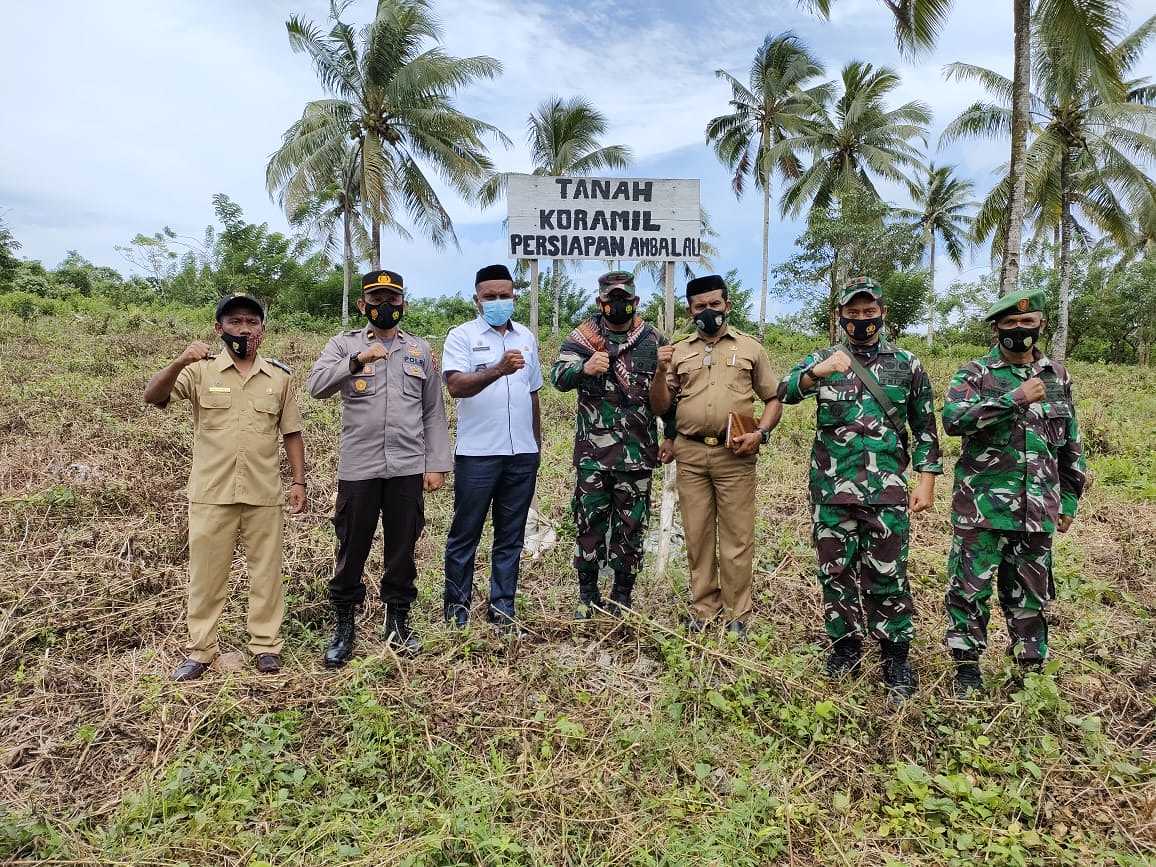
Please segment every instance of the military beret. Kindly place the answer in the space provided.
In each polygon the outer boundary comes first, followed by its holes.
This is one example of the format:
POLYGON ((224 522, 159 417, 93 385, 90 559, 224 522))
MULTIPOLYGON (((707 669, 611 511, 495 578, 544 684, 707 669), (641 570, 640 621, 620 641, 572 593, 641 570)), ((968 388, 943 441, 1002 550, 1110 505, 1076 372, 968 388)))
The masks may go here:
POLYGON ((986 321, 993 322, 1005 315, 1034 312, 1041 312, 1045 310, 1046 297, 1044 291, 1028 289, 1022 289, 999 298, 989 307, 985 316, 986 321))
POLYGON ((850 302, 857 294, 869 294, 875 301, 882 302, 883 298, 882 290, 875 280, 867 276, 860 276, 848 281, 844 286, 837 299, 837 306, 841 307, 850 302))
POLYGON ((375 270, 362 275, 362 293, 383 288, 391 289, 404 295, 404 285, 402 276, 398 273, 388 270, 375 270))
POLYGON ((226 312, 235 307, 247 307, 257 313, 264 322, 265 316, 265 310, 260 301, 244 292, 234 292, 220 298, 216 307, 215 318, 218 322, 226 312))
POLYGON ((604 300, 608 297, 610 292, 615 289, 625 289, 630 295, 634 295, 634 276, 630 271, 616 270, 604 274, 598 278, 598 297, 604 300))
POLYGON ((482 282, 494 280, 505 280, 513 282, 513 278, 507 266, 503 264, 496 264, 486 266, 477 271, 475 279, 475 287, 482 282))
POLYGON ((714 291, 723 291, 725 296, 727 289, 726 284, 722 277, 718 275, 706 275, 706 276, 695 278, 688 282, 686 288, 686 296, 688 300, 694 296, 702 293, 714 291))

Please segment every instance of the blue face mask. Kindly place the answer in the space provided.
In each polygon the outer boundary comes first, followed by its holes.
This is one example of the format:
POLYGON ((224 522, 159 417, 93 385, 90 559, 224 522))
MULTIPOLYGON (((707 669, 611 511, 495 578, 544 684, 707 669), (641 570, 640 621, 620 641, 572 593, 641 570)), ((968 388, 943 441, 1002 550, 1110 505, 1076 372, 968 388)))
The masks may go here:
POLYGON ((514 310, 515 303, 513 299, 499 299, 481 302, 482 315, 485 321, 492 326, 499 327, 506 325, 512 317, 514 310))

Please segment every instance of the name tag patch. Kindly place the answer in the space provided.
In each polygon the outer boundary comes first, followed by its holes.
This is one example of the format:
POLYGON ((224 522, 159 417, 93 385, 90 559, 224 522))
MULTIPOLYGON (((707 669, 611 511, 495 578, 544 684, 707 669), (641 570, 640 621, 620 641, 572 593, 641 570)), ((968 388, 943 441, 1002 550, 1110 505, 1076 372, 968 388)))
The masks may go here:
POLYGON ((407 358, 407 363, 403 365, 403 369, 406 374, 417 377, 421 377, 424 375, 424 371, 420 364, 412 363, 407 358))
POLYGON ((210 386, 207 390, 211 393, 231 393, 231 387, 214 386, 210 386))

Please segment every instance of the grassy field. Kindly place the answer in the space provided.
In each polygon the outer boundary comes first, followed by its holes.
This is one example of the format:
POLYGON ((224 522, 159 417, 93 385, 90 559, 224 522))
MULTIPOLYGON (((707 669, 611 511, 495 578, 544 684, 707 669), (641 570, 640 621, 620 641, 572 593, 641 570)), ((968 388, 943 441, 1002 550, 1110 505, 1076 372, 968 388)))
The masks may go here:
MULTIPOLYGON (((428 529, 419 546, 420 598, 415 619, 428 651, 414 662, 398 662, 381 644, 376 589, 364 613, 358 659, 335 674, 318 665, 330 624, 324 589, 331 567, 338 403, 305 400, 312 512, 289 525, 286 564, 289 598, 285 673, 270 679, 247 669, 178 687, 166 679, 182 655, 189 419, 187 405, 159 413, 140 402, 144 380, 198 334, 160 321, 125 334, 91 334, 89 323, 6 318, 0 329, 0 863, 184 864, 627 865, 1152 864, 1156 856, 1156 370, 1074 366, 1091 469, 1091 487, 1072 533, 1058 539, 1053 663, 1018 692, 1005 687, 1004 625, 994 616, 984 700, 962 703, 950 699, 950 664, 942 643, 949 484, 940 484, 937 510, 915 521, 910 570, 919 612, 913 659, 923 679, 918 697, 898 712, 885 704, 874 656, 858 682, 831 686, 822 678, 821 620, 804 483, 814 409, 792 408, 760 462, 753 632, 745 646, 715 635, 689 642, 675 629, 687 583, 681 559, 664 582, 643 575, 630 629, 608 620, 574 626, 569 505, 572 397, 544 390, 546 442, 539 506, 559 526, 559 545, 540 561, 524 565, 520 609, 530 634, 511 644, 478 625, 459 635, 440 626, 441 557, 453 498, 449 489, 427 499, 428 529)), ((275 335, 265 346, 303 378, 325 335, 275 335)), ((243 593, 228 608, 222 643, 243 652, 243 593)), ((939 396, 960 357, 927 358, 939 396)), ((780 372, 795 358, 771 348, 780 372)))

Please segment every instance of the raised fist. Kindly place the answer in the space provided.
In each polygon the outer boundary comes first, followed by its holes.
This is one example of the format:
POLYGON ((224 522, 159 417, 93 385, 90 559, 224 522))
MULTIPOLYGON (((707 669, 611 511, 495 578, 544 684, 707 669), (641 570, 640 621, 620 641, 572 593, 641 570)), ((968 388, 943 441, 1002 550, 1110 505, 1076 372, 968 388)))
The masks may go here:
POLYGON ((605 374, 609 369, 610 364, 609 359, 609 355, 603 351, 597 351, 586 362, 583 368, 583 372, 588 376, 599 376, 605 374))

